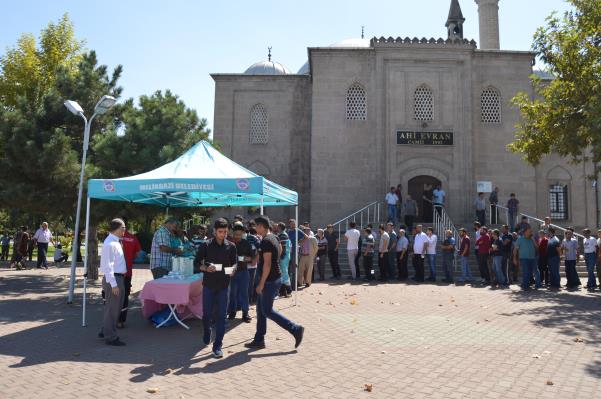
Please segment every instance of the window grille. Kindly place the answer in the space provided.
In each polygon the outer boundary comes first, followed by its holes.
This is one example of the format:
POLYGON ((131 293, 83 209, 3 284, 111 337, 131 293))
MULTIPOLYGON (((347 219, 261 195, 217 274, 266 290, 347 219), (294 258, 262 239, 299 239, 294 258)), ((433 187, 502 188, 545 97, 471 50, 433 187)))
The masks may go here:
POLYGON ((568 185, 563 185, 556 184, 550 186, 549 192, 550 210, 550 218, 558 220, 567 220, 569 215, 568 212, 568 185))
POLYGON ((366 112, 367 110, 365 89, 359 84, 356 83, 348 88, 346 98, 346 120, 366 120, 366 112))
POLYGON ((415 90, 414 97, 414 119, 417 121, 433 121, 433 99, 432 90, 426 86, 422 85, 415 90))
POLYGON ((263 104, 255 104, 251 110, 250 117, 250 144, 267 144, 268 140, 268 117, 266 109, 263 104))
POLYGON ((497 124, 501 123, 501 105, 500 94, 496 89, 492 88, 487 88, 482 92, 481 97, 481 119, 482 123, 489 124, 497 124))

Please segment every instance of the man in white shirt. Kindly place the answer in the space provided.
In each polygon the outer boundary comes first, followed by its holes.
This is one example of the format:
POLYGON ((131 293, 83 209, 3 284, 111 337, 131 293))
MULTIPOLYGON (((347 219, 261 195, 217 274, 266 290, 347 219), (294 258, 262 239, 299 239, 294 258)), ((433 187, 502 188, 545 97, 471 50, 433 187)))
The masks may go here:
POLYGON ((397 206, 399 199, 395 192, 395 188, 391 187, 389 192, 386 194, 385 199, 387 205, 388 213, 388 222, 396 222, 397 218, 397 206))
POLYGON ((588 275, 587 288, 590 290, 594 289, 597 287, 595 274, 595 270, 597 258, 597 240, 591 236, 591 230, 587 228, 583 230, 584 239, 583 242, 585 263, 586 265, 588 275))
POLYGON ((433 232, 433 228, 428 226, 426 235, 428 237, 426 253, 428 261, 429 269, 430 273, 428 281, 436 282, 436 254, 437 236, 433 232))
POLYGON ((124 298, 124 277, 127 272, 126 262, 120 240, 123 236, 125 232, 125 222, 121 219, 113 219, 109 225, 109 235, 104 241, 101 253, 100 269, 104 276, 102 283, 106 298, 104 310, 103 326, 99 335, 100 338, 104 338, 106 344, 114 346, 123 346, 126 344, 121 341, 117 335, 117 324, 124 298))
POLYGON ((345 240, 347 244, 347 251, 349 266, 351 270, 351 274, 353 279, 355 279, 357 275, 357 266, 355 262, 356 256, 359 249, 358 244, 360 236, 360 232, 356 228, 356 222, 349 222, 349 229, 345 234, 345 240))
POLYGON ((426 254, 428 242, 428 236, 421 230, 423 229, 422 225, 416 225, 416 233, 414 238, 413 251, 414 253, 413 258, 413 262, 415 270, 415 275, 413 278, 414 281, 420 282, 424 282, 424 258, 426 254))
POLYGON ((46 269, 48 269, 46 256, 48 248, 48 244, 50 243, 54 244, 51 231, 49 230, 47 222, 43 222, 40 227, 35 233, 33 238, 37 245, 38 250, 37 263, 37 268, 41 268, 42 266, 46 269))

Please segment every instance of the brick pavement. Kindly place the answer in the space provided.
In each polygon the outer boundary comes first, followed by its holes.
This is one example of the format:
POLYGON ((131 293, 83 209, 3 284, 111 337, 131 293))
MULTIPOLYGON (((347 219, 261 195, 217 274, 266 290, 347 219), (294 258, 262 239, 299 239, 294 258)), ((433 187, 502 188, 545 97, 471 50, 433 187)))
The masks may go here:
MULTIPOLYGON (((298 351, 294 350, 292 337, 272 323, 268 323, 267 350, 252 352, 242 346, 253 334, 255 324, 230 323, 224 342, 225 359, 215 360, 201 342, 201 324, 199 320, 190 321, 191 331, 176 326, 157 330, 143 319, 136 299, 126 328, 121 335, 128 345, 123 348, 108 347, 96 338, 101 316, 98 285, 90 286, 89 327, 81 328, 80 290, 75 305, 65 305, 68 268, 46 271, 0 271, 0 398, 216 398, 259 398, 271 396, 326 398, 557 398, 593 397, 601 388, 601 294, 582 292, 532 292, 525 295, 519 291, 437 285, 388 284, 384 285, 316 284, 299 294, 299 307, 291 307, 293 300, 283 299, 276 302, 286 315, 306 326, 305 340, 298 351), (365 382, 373 385, 373 392, 363 391, 365 382), (147 393, 147 388, 159 388, 157 393, 147 393)), ((145 270, 136 270, 134 288, 139 289, 150 274, 145 270)))

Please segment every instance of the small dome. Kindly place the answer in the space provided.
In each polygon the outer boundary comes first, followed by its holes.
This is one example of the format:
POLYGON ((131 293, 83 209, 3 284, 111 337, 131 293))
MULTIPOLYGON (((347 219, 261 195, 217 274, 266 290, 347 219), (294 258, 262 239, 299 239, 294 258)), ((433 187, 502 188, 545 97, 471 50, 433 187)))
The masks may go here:
POLYGON ((310 74, 310 68, 309 63, 308 61, 304 63, 302 67, 298 70, 297 74, 310 74))
MULTIPOLYGON (((326 47, 339 48, 369 48, 371 45, 369 39, 361 38, 350 38, 332 44, 326 47)), ((297 72, 299 74, 310 74, 310 68, 308 60, 297 72)))
POLYGON ((257 62, 249 67, 244 73, 250 75, 284 75, 291 74, 291 71, 283 65, 277 62, 271 61, 265 61, 257 62))

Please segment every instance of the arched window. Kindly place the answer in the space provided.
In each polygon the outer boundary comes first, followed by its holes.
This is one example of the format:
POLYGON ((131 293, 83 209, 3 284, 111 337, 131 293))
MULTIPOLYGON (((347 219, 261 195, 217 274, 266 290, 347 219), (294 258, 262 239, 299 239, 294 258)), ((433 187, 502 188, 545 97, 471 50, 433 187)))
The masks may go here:
POLYGON ((567 220, 569 215, 568 208, 568 186, 560 184, 554 184, 550 186, 549 192, 549 196, 550 218, 557 220, 567 220))
POLYGON ((481 95, 481 122, 485 124, 501 124, 501 99, 498 90, 492 87, 484 89, 481 95))
POLYGON ((267 144, 268 140, 268 116, 267 111, 264 105, 259 103, 253 106, 250 113, 250 144, 267 144))
POLYGON ((415 90, 414 95, 414 119, 417 121, 433 121, 433 96, 432 91, 429 87, 425 85, 421 85, 415 90))
POLYGON ((366 100, 366 93, 364 88, 358 83, 355 83, 348 88, 346 98, 346 120, 366 120, 366 113, 367 109, 366 100))

